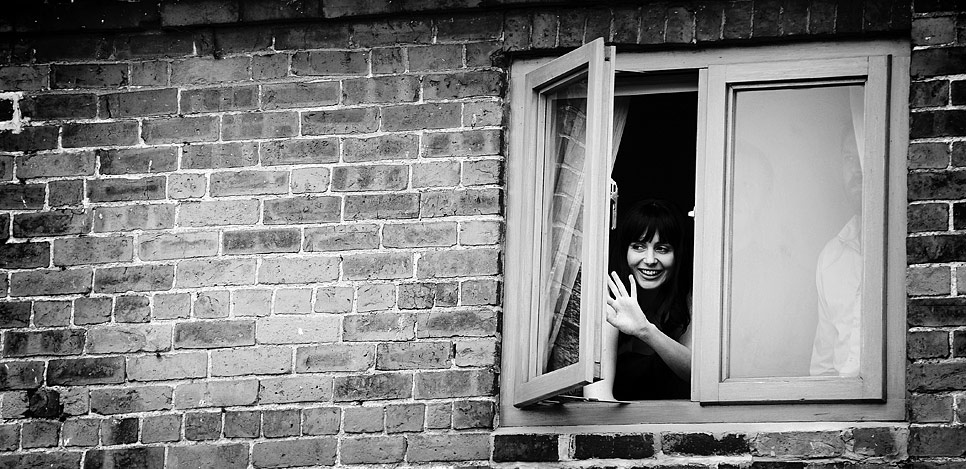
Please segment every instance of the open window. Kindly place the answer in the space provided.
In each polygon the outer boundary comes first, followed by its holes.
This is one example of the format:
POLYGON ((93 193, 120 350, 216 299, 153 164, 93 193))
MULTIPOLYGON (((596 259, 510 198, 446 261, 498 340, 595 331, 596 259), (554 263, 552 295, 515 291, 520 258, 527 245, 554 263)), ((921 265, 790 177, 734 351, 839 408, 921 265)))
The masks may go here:
POLYGON ((904 167, 907 130, 908 46, 898 41, 746 48, 699 52, 633 53, 617 55, 599 39, 559 59, 518 61, 511 70, 506 275, 503 422, 508 425, 675 422, 898 419, 903 416, 904 232, 904 167), (692 397, 688 400, 536 405, 607 377, 607 323, 603 320, 610 228, 621 207, 643 197, 670 199, 694 217, 692 397))

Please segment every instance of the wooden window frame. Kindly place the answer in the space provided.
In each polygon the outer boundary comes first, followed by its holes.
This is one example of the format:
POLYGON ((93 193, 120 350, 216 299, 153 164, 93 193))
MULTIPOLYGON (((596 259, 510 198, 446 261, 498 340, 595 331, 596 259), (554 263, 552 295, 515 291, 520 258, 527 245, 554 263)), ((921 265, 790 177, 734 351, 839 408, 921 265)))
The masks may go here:
MULTIPOLYGON (((723 168, 709 168, 709 164, 725 164, 723 139, 716 139, 711 113, 718 104, 710 86, 722 87, 719 74, 741 82, 744 71, 787 70, 790 64, 820 61, 840 64, 865 61, 888 72, 882 77, 870 72, 868 87, 886 94, 887 117, 881 137, 888 151, 878 181, 880 197, 870 202, 882 212, 882 248, 880 305, 882 362, 877 368, 882 373, 863 386, 867 393, 848 401, 815 401, 796 403, 749 403, 734 398, 733 390, 708 377, 716 362, 720 370, 720 344, 706 337, 720 321, 696 314, 692 321, 695 329, 693 400, 643 401, 625 404, 590 402, 538 405, 521 408, 513 405, 533 398, 521 400, 517 390, 525 375, 523 354, 529 353, 530 290, 532 283, 532 233, 539 228, 531 197, 537 185, 532 160, 532 143, 525 135, 534 92, 523 77, 551 61, 546 58, 518 60, 511 65, 509 99, 511 109, 508 153, 507 230, 504 347, 501 381, 501 426, 516 426, 746 422, 830 421, 846 422, 903 420, 905 407, 905 301, 905 182, 908 129, 909 44, 901 39, 857 42, 794 44, 721 49, 617 54, 612 61, 616 70, 642 72, 697 70, 699 79, 696 197, 698 215, 709 215, 713 220, 696 222, 695 266, 712 262, 712 268, 695 269, 695 312, 720 301, 724 211, 710 216, 709 200, 725 207, 723 168)), ((590 323, 597 327, 602 319, 598 314, 590 323)), ((603 134, 610 131, 608 117, 603 134)), ((605 183, 598 192, 606 194, 605 183)), ((599 262, 607 263, 603 253, 599 262)))

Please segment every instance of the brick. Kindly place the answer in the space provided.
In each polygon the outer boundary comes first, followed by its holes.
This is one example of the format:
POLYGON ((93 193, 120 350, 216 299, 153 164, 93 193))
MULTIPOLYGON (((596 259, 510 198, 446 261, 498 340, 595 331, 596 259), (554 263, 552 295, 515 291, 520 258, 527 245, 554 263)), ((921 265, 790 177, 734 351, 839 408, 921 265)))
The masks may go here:
POLYGON ((185 440, 199 441, 217 439, 221 436, 221 432, 222 416, 220 412, 192 412, 185 415, 185 440))
POLYGON ((402 342, 398 343, 386 343, 378 344, 376 366, 378 370, 428 369, 449 367, 451 343, 447 342, 402 342))
POLYGON ((173 146, 158 147, 130 149, 98 150, 97 155, 99 163, 99 172, 102 174, 115 175, 145 173, 167 172, 176 170, 178 165, 178 148, 173 146))
POLYGON ((107 415, 164 410, 171 409, 172 388, 168 386, 140 386, 128 388, 100 388, 91 390, 91 410, 97 413, 107 415))
MULTIPOLYGON (((115 322, 122 323, 145 323, 150 321, 150 302, 147 296, 126 295, 118 297, 115 302, 114 313, 115 322)), ((165 340, 170 334, 169 330, 166 335, 165 340)))
POLYGON ((385 406, 385 424, 387 433, 395 433, 420 431, 423 429, 425 409, 425 405, 420 403, 402 404, 385 406))
MULTIPOLYGON (((213 53, 211 46, 213 39, 211 31, 189 31, 177 32, 168 30, 165 34, 133 34, 116 36, 114 43, 114 56, 119 59, 155 59, 164 57, 173 58, 195 55, 204 55, 213 53)), ((152 73, 162 73, 159 82, 138 82, 133 79, 134 71, 138 62, 132 63, 132 84, 143 85, 153 84, 166 85, 168 76, 169 62, 158 64, 154 62, 141 62, 162 70, 152 70, 152 73)))
POLYGON ((170 290, 174 281, 174 265, 141 265, 139 266, 102 268, 97 269, 94 276, 94 291, 98 293, 116 293, 130 291, 145 291, 170 290))
POLYGON ((415 319, 413 315, 394 313, 372 313, 368 314, 347 315, 344 319, 344 329, 343 340, 348 341, 402 341, 415 339, 415 319))
POLYGON ((406 67, 405 60, 403 56, 403 48, 393 47, 388 47, 384 48, 378 48, 372 49, 370 59, 371 63, 372 73, 377 74, 399 74, 406 71, 406 67))
POLYGON ((260 412, 256 411, 226 411, 224 415, 224 436, 228 438, 236 438, 241 437, 256 438, 261 435, 260 423, 260 412))
POLYGON ((51 87, 55 89, 98 88, 117 88, 128 84, 128 65, 118 63, 116 64, 85 64, 51 65, 51 87))
POLYGON ((966 260, 966 236, 958 235, 937 235, 933 236, 923 236, 908 238, 906 243, 907 255, 907 259, 910 264, 920 263, 951 262, 966 260))
POLYGON ((920 423, 939 423, 952 421, 953 415, 952 411, 953 403, 952 396, 931 394, 912 394, 908 401, 907 414, 910 421, 920 423))
POLYGON ((179 467, 199 469, 209 467, 216 467, 226 469, 244 469, 248 467, 249 461, 249 445, 244 443, 236 444, 201 444, 186 446, 172 446, 167 454, 165 467, 179 467))
POLYGON ((35 120, 80 119, 95 118, 97 111, 97 102, 96 95, 91 93, 74 93, 70 94, 39 94, 26 96, 19 101, 21 116, 35 120))
POLYGON ((339 48, 348 47, 349 30, 345 24, 335 23, 322 23, 309 26, 289 25, 275 29, 275 50, 300 49, 339 48))
POLYGON ((418 283, 414 284, 403 284, 399 286, 399 300, 398 304, 401 309, 424 309, 431 308, 435 306, 455 306, 458 301, 458 296, 459 292, 455 283, 418 283))
POLYGON ((835 457, 841 455, 845 450, 845 445, 841 435, 837 432, 829 431, 802 431, 800 432, 761 432, 749 441, 753 455, 768 455, 772 457, 835 457))
POLYGON ((264 404, 329 401, 332 397, 332 377, 321 375, 302 375, 289 377, 266 378, 260 379, 259 403, 264 404))
POLYGON ((380 77, 345 80, 342 84, 342 100, 344 105, 354 105, 358 104, 414 102, 418 99, 420 86, 418 77, 413 76, 386 76, 380 77))
POLYGON ((966 132, 966 111, 958 110, 938 110, 913 113, 911 118, 910 127, 911 138, 922 138, 941 137, 953 135, 961 135, 966 132))
POLYGON ((10 451, 18 449, 19 445, 20 433, 21 425, 9 424, 7 425, 0 425, 0 448, 4 451, 10 451))
POLYGON ((152 317, 155 319, 181 319, 188 318, 191 306, 190 295, 186 293, 177 293, 173 294, 160 294, 154 296, 152 317))
MULTIPOLYGON (((433 40, 432 23, 427 19, 392 19, 392 20, 356 23, 352 25, 351 36, 353 45, 360 47, 368 47, 401 44, 428 44, 433 40)), ((323 5, 323 10, 326 17, 342 16, 342 14, 335 14, 330 7, 323 5)))
POLYGON ((379 129, 379 109, 369 107, 367 108, 354 108, 306 112, 302 113, 302 120, 301 131, 303 135, 327 135, 365 133, 374 132, 379 129))
POLYGON ((344 143, 344 161, 349 162, 360 162, 384 160, 412 160, 418 156, 418 140, 416 135, 404 134, 389 134, 368 138, 345 138, 344 143))
POLYGON ((213 201, 186 202, 181 204, 177 222, 179 226, 198 227, 224 225, 249 225, 254 224, 258 221, 259 215, 258 211, 259 201, 255 199, 247 199, 245 200, 213 201))
POLYGON ((493 461, 498 462, 554 462, 559 460, 558 451, 558 435, 554 434, 499 434, 494 436, 493 447, 493 461))
POLYGON ((9 390, 26 389, 37 389, 42 385, 44 377, 44 362, 38 361, 25 361, 20 362, 11 362, 0 364, 0 389, 5 391, 9 390))
POLYGON ((380 311, 392 309, 395 304, 396 288, 394 284, 370 284, 360 285, 357 294, 357 303, 356 308, 357 312, 361 312, 380 311))
POLYGON ((348 255, 344 257, 343 269, 345 278, 355 280, 389 279, 408 278, 412 276, 413 266, 412 255, 408 253, 377 253, 348 255))
POLYGON ((333 438, 304 438, 297 440, 260 442, 253 445, 252 454, 252 464, 258 468, 327 465, 335 464, 337 449, 337 440, 333 438))
POLYGON ((931 203, 927 204, 913 204, 908 206, 907 211, 907 225, 909 232, 934 231, 947 230, 949 225, 949 208, 947 204, 943 203, 931 203))
POLYGON ((88 180, 87 185, 87 198, 93 202, 108 202, 165 199, 166 180, 164 176, 152 176, 135 179, 125 179, 117 178, 88 180))
POLYGON ((316 17, 319 15, 319 7, 316 3, 303 0, 297 0, 291 3, 279 4, 273 1, 265 0, 258 0, 254 1, 246 2, 245 7, 241 13, 241 20, 246 21, 277 20, 280 19, 316 17))
POLYGON ((20 418, 25 417, 28 410, 28 397, 26 391, 17 391, 15 392, 0 393, 0 416, 6 419, 20 418))
POLYGON ((245 81, 250 80, 250 59, 246 56, 220 59, 200 58, 192 58, 174 61, 171 65, 171 72, 170 81, 172 85, 198 85, 245 81))
POLYGON ((907 370, 907 387, 913 391, 938 391, 953 390, 962 388, 966 379, 959 371, 962 367, 956 363, 915 363, 910 365, 907 370))
POLYGON ((501 125, 503 117, 503 109, 499 102, 491 101, 465 103, 463 111, 463 126, 476 128, 480 127, 501 125))
POLYGON ((210 381, 180 384, 176 386, 174 393, 174 407, 180 409, 189 408, 237 406, 244 405, 251 405, 256 402, 258 391, 258 380, 210 381))
POLYGON ((869 456, 894 456, 897 452, 897 447, 896 436, 893 430, 888 428, 857 428, 852 430, 852 435, 854 440, 853 449, 856 453, 869 456))
POLYGON ((174 114, 178 113, 178 90, 174 88, 161 89, 106 94, 100 96, 100 117, 109 118, 152 116, 174 114))
POLYGON ((125 374, 125 363, 123 357, 101 357, 99 358, 84 358, 51 360, 48 365, 47 372, 47 384, 52 385, 63 385, 78 386, 96 384, 118 384, 124 382, 125 374))
POLYGON ((407 399, 412 397, 412 391, 413 375, 406 373, 377 373, 366 375, 359 375, 339 376, 334 379, 334 389, 333 400, 339 402, 365 400, 400 399, 407 399))
POLYGON ((88 329, 86 351, 91 354, 112 353, 155 352, 168 351, 171 347, 171 325, 144 324, 142 325, 126 325, 93 327, 88 329))
POLYGON ((912 296, 937 295, 949 295, 951 286, 951 270, 947 267, 908 267, 906 273, 906 287, 907 295, 912 296))
POLYGON ((555 46, 559 27, 559 19, 556 12, 537 12, 532 15, 531 22, 531 33, 530 44, 533 48, 540 49, 550 49, 555 46))
POLYGON ((254 112, 238 114, 227 114, 222 117, 222 140, 237 140, 263 138, 291 137, 297 135, 299 130, 298 113, 294 112, 254 112))
POLYGON ((429 133, 424 137, 424 155, 429 157, 448 156, 479 156, 499 154, 501 150, 501 135, 499 131, 491 130, 471 130, 473 131, 429 133))
POLYGON ((58 147, 59 128, 56 126, 31 126, 27 127, 22 127, 19 132, 7 131, 0 131, 0 150, 7 151, 36 151, 53 149, 58 147))
POLYGON ((253 142, 242 142, 242 143, 208 144, 185 146, 182 158, 182 167, 188 169, 227 168, 250 166, 256 165, 258 160, 257 145, 253 142))
POLYGON ((160 354, 151 354, 127 358, 128 381, 149 381, 197 378, 204 378, 207 373, 207 355, 203 352, 190 352, 192 353, 160 354))
POLYGON ((320 167, 314 168, 298 168, 292 170, 291 181, 291 189, 294 194, 317 192, 326 192, 329 187, 329 168, 320 167))
POLYGON ((442 402, 440 403, 431 403, 427 406, 426 415, 426 429, 447 429, 451 428, 452 416, 452 402, 442 402))
POLYGON ((339 160, 339 141, 334 138, 316 138, 314 139, 291 139, 266 142, 262 142, 260 148, 260 160, 263 165, 310 164, 333 163, 339 160))
POLYGON ((278 347, 257 347, 248 349, 215 350, 211 352, 211 376, 239 376, 253 374, 286 374, 292 371, 290 349, 278 347))
POLYGON ((84 469, 106 469, 116 467, 138 467, 148 469, 163 469, 164 448, 160 447, 132 447, 128 448, 101 450, 92 450, 87 452, 84 465, 84 469))
POLYGON ((8 65, 0 68, 0 82, 3 90, 7 91, 26 90, 24 91, 40 90, 48 87, 48 81, 50 65, 45 64, 41 65, 8 65))
POLYGON ((258 274, 258 283, 262 284, 305 283, 323 282, 337 280, 339 275, 339 258, 331 257, 306 257, 302 258, 279 258, 263 259, 258 274))
POLYGON ((944 143, 925 143, 923 144, 914 144, 910 145, 908 157, 910 168, 945 168, 949 165, 950 159, 950 149, 948 145, 944 143))
POLYGON ((384 422, 383 417, 384 411, 382 407, 368 407, 349 407, 344 410, 343 432, 348 433, 369 433, 382 432, 384 429, 384 422))
POLYGON ((356 224, 352 225, 336 225, 305 229, 305 241, 304 250, 309 251, 341 251, 363 249, 373 249, 379 247, 379 226, 374 224, 356 224))
POLYGON ((322 346, 300 347, 296 350, 296 361, 295 372, 300 373, 308 373, 338 371, 363 371, 369 369, 374 362, 375 354, 370 345, 354 344, 334 344, 322 346))
POLYGON ((491 245, 498 244, 502 241, 504 228, 502 223, 498 221, 475 220, 465 221, 460 223, 459 238, 460 245, 491 245))
POLYGON ((76 447, 89 447, 96 446, 99 442, 99 419, 77 419, 65 421, 62 428, 62 442, 65 447, 73 446, 76 447))
POLYGON ((270 314, 272 306, 272 290, 236 290, 232 292, 232 301, 231 308, 233 313, 236 317, 255 316, 266 316, 270 314))
POLYGON ((439 246, 453 246, 456 242, 456 224, 451 222, 423 222, 425 223, 387 224, 383 230, 383 242, 386 247, 416 247, 439 246))
POLYGON ((207 177, 203 174, 173 174, 168 177, 168 197, 172 199, 180 199, 199 198, 204 196, 206 192, 207 182, 207 177))
POLYGON ((141 230, 155 230, 171 228, 174 224, 175 206, 167 204, 163 205, 153 204, 155 205, 130 205, 99 207, 94 207, 93 218, 93 232, 107 232, 141 230))
POLYGON ((390 106, 383 108, 382 113, 383 130, 390 131, 401 131, 427 129, 441 129, 450 128, 461 121, 461 103, 430 103, 428 104, 414 104, 390 106))
POLYGON ((10 280, 10 295, 15 297, 20 296, 40 296, 64 294, 83 294, 91 292, 92 282, 92 271, 88 268, 67 270, 38 270, 22 272, 12 272, 10 280))
POLYGON ((293 289, 280 289, 276 291, 273 309, 273 314, 309 314, 312 310, 312 290, 308 288, 295 288, 293 289))
POLYGON ((443 41, 488 40, 500 38, 503 27, 503 18, 501 14, 493 13, 474 13, 470 14, 441 18, 436 21, 437 33, 437 40, 443 41))
POLYGON ((342 441, 341 453, 341 462, 349 464, 366 464, 395 463, 402 462, 406 451, 406 440, 401 436, 386 436, 384 437, 373 437, 347 438, 342 441))
POLYGON ((501 191, 496 188, 491 189, 472 189, 449 191, 428 191, 420 194, 420 217, 430 217, 470 215, 490 215, 499 213, 502 197, 501 191))
POLYGON ((966 452, 966 427, 960 426, 914 426, 910 428, 908 449, 910 457, 962 457, 966 452))
POLYGON ((453 426, 456 429, 487 428, 493 428, 493 421, 495 412, 493 402, 489 401, 474 401, 462 400, 454 403, 453 426))
POLYGON ((211 24, 236 22, 240 18, 238 3, 228 0, 208 0, 204 2, 185 2, 166 4, 162 5, 161 11, 162 25, 167 26, 182 26, 198 24, 211 24))
POLYGON ((350 195, 346 196, 345 209, 345 220, 416 218, 419 211, 419 200, 420 194, 412 193, 397 193, 386 194, 370 194, 350 195))
POLYGON ((407 452, 407 461, 412 462, 445 461, 485 460, 490 457, 490 435, 486 433, 455 433, 451 434, 415 434, 408 437, 409 446, 407 452))
POLYGON ((418 337, 422 338, 431 337, 478 336, 493 336, 497 330, 497 317, 495 312, 484 310, 471 310, 469 311, 436 311, 425 313, 420 313, 417 317, 417 323, 418 337))
POLYGON ((50 181, 48 184, 50 194, 49 201, 51 207, 78 206, 82 204, 85 198, 84 189, 84 180, 70 180, 50 181))
POLYGON ((316 312, 331 313, 351 312, 354 292, 351 287, 322 287, 315 290, 316 299, 313 310, 316 312))
POLYGON ((174 343, 177 348, 216 348, 255 345, 255 322, 248 320, 221 320, 219 321, 201 321, 176 323, 174 331, 174 343))
MULTIPOLYGON (((43 208, 46 195, 45 186, 42 184, 0 184, 0 209, 6 210, 39 209, 43 208)), ((43 229, 44 223, 40 221, 44 218, 49 218, 53 216, 49 214, 25 214, 18 217, 22 219, 26 216, 28 220, 34 220, 34 223, 27 223, 32 229, 43 229)))
POLYGON ((181 419, 180 415, 158 415, 156 416, 147 416, 143 418, 143 425, 141 435, 141 442, 147 444, 161 442, 179 441, 181 433, 181 419))
POLYGON ((53 264, 59 266, 70 266, 119 262, 130 262, 133 258, 133 238, 113 236, 109 237, 91 237, 60 239, 55 240, 53 246, 53 264))
POLYGON ((301 234, 299 229, 280 229, 278 230, 234 231, 228 231, 223 234, 223 254, 243 254, 264 253, 299 252, 301 241, 301 234))
POLYGON ((558 18, 559 24, 557 39, 557 43, 558 47, 578 47, 584 43, 585 26, 587 22, 588 10, 584 9, 568 9, 562 11, 558 18))
POLYGON ((34 325, 42 327, 65 326, 70 324, 71 311, 72 309, 70 301, 38 301, 34 303, 34 325))
POLYGON ((486 42, 479 42, 466 44, 465 58, 467 67, 473 68, 478 67, 506 67, 504 52, 507 41, 488 41, 486 42))
POLYGON ((337 81, 327 82, 308 82, 275 84, 263 85, 261 93, 261 102, 262 108, 267 110, 293 108, 328 106, 338 104, 340 87, 337 81))
POLYGON ((286 409, 282 410, 267 410, 262 413, 262 421, 263 433, 266 438, 280 438, 285 437, 298 436, 300 432, 300 415, 298 409, 286 409))
POLYGON ((227 196, 246 195, 283 194, 288 193, 288 171, 240 171, 238 172, 220 172, 212 174, 210 178, 210 194, 215 197, 227 196))
POLYGON ((416 389, 415 394, 416 398, 439 398, 462 397, 491 395, 495 388, 495 377, 492 371, 484 370, 448 370, 444 371, 421 372, 416 375, 416 389))
POLYGON ((955 199, 960 192, 966 187, 966 171, 941 171, 924 173, 921 172, 911 173, 908 178, 908 194, 909 200, 944 199, 955 199))
POLYGON ((424 253, 420 258, 417 267, 417 277, 422 278, 456 277, 486 275, 493 275, 499 272, 499 250, 483 248, 481 249, 470 249, 454 251, 438 251, 424 253))
POLYGON ((263 26, 243 26, 239 27, 221 28, 214 29, 214 44, 215 48, 214 53, 215 57, 223 57, 228 54, 252 52, 267 51, 271 48, 273 41, 272 31, 269 27, 263 26))
POLYGON ((220 118, 216 116, 182 116, 184 117, 154 118, 144 120, 142 124, 142 137, 145 143, 149 145, 179 143, 215 141, 219 139, 219 126, 220 118))
POLYGON ((257 319, 255 339, 261 344, 287 344, 325 342, 336 342, 339 338, 340 317, 334 316, 323 316, 301 317, 282 316, 280 317, 269 317, 257 319))
POLYGON ((950 82, 947 80, 934 80, 923 82, 914 82, 910 84, 910 108, 936 107, 948 105, 950 101, 950 82))
POLYGON ((497 341, 494 339, 473 339, 469 340, 457 340, 455 346, 455 365, 462 367, 468 367, 472 366, 481 367, 489 367, 496 366, 498 362, 497 347, 497 341))
POLYGON ((131 64, 130 84, 137 86, 168 86, 169 62, 158 60, 151 61, 135 62, 131 64))
POLYGON ((332 169, 332 191, 384 191, 403 190, 408 186, 409 174, 409 167, 404 165, 373 165, 369 166, 340 166, 332 169))
MULTIPOLYGON (((0 268, 5 269, 19 269, 45 267, 50 267, 50 243, 45 242, 24 243, 6 244, 0 245, 0 268)), ((29 318, 29 303, 26 303, 28 312, 27 315, 29 318)))
POLYGON ((911 75, 915 78, 923 78, 933 76, 954 74, 958 73, 957 64, 962 64, 966 54, 966 47, 943 47, 917 50, 912 55, 910 69, 911 75))
POLYGON ((255 110, 258 106, 258 90, 256 86, 246 85, 237 85, 239 86, 211 87, 182 90, 180 97, 180 108, 182 113, 187 114, 207 112, 215 112, 249 110, 255 110))
POLYGON ((724 434, 720 438, 708 433, 665 433, 662 438, 662 447, 665 453, 708 456, 717 455, 738 455, 750 452, 749 444, 742 435, 732 434, 724 434))
POLYGON ((340 221, 341 215, 341 198, 328 196, 302 196, 289 198, 270 200, 265 201, 263 218, 265 224, 293 224, 328 222, 340 221))
MULTIPOLYGON (((966 335, 961 331, 953 331, 953 356, 957 358, 966 356, 966 335)), ((960 410, 961 412, 965 410, 960 410)))
POLYGON ((0 466, 4 467, 19 468, 64 467, 62 468, 75 467, 79 467, 80 464, 81 452, 56 451, 52 450, 48 451, 29 453, 17 453, 0 455, 0 466))
POLYGON ((58 421, 46 421, 40 420, 38 421, 29 421, 24 423, 21 432, 21 444, 24 449, 37 448, 46 448, 58 446, 61 425, 58 421))
POLYGON ((433 188, 444 187, 453 187, 459 184, 460 178, 460 163, 457 161, 433 161, 425 163, 416 163, 413 168, 412 184, 414 188, 420 188, 429 187, 433 188))
POLYGON ((229 315, 229 292, 225 290, 213 291, 199 292, 195 298, 192 308, 193 310, 192 317, 202 319, 227 318, 229 315))
POLYGON ((361 51, 322 50, 324 51, 304 51, 296 52, 292 58, 291 70, 293 74, 301 76, 356 76, 365 75, 368 71, 368 53, 361 51))
POLYGON ((74 301, 74 324, 79 325, 84 325, 104 323, 110 321, 111 317, 113 302, 111 298, 106 298, 101 297, 97 298, 79 298, 74 301))

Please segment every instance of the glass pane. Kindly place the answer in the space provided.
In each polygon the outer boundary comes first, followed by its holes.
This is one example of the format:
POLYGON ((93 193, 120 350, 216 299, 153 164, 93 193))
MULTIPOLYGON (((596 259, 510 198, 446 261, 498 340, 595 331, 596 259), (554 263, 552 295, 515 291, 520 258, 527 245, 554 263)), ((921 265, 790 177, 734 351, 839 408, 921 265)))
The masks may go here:
POLYGON ((731 305, 728 376, 732 378, 795 377, 818 375, 857 376, 860 362, 860 321, 863 261, 862 246, 862 163, 864 126, 863 87, 857 84, 736 91, 734 101, 733 218, 731 249, 731 305))
POLYGON ((544 147, 546 152, 545 197, 548 201, 545 226, 552 227, 542 235, 541 291, 545 293, 540 305, 540 337, 546 338, 546 345, 542 349, 541 372, 547 372, 576 363, 579 358, 580 283, 585 142, 587 101, 586 97, 587 81, 585 77, 545 95, 547 99, 545 138, 544 147))

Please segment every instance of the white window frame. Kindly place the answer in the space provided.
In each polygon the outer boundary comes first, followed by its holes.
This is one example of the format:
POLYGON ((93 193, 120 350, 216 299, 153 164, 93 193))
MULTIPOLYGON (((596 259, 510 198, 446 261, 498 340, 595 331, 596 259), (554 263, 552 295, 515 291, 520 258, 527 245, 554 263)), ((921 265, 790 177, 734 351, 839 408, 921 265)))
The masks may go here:
MULTIPOLYGON (((694 298, 695 302, 692 400, 643 401, 626 404, 572 402, 564 405, 513 406, 533 399, 534 393, 521 401, 518 387, 527 381, 525 365, 530 348, 529 327, 533 305, 529 295, 533 280, 532 236, 540 215, 535 213, 532 195, 543 188, 538 186, 533 167, 533 142, 527 139, 528 107, 535 95, 524 76, 552 61, 546 58, 514 61, 510 71, 506 273, 503 363, 501 378, 501 426, 518 426, 731 422, 831 421, 894 421, 904 419, 905 353, 905 166, 908 131, 909 44, 903 41, 880 41, 796 44, 721 49, 616 54, 614 69, 634 72, 697 71, 699 79, 697 158, 694 298), (790 388, 762 383, 737 383, 720 380, 722 316, 701 311, 721 312, 723 284, 726 204, 724 112, 729 84, 764 79, 822 78, 822 73, 831 78, 860 74, 869 77, 865 85, 870 117, 876 114, 875 105, 887 119, 877 130, 873 124, 866 133, 867 142, 879 139, 887 152, 880 168, 869 173, 863 189, 869 196, 863 208, 880 212, 883 230, 864 233, 865 239, 882 247, 882 262, 872 262, 872 274, 883 280, 864 293, 883 300, 866 308, 862 321, 873 320, 873 327, 864 329, 884 350, 881 363, 869 360, 859 382, 842 384, 823 401, 780 403, 790 388)), ((585 268, 606 265, 605 250, 585 251, 585 268)), ((606 201, 606 184, 598 182, 594 196, 606 201)), ((806 390, 792 399, 818 399, 822 397, 806 390)), ((610 139, 610 118, 601 133, 610 139)), ((600 341, 595 339, 593 355, 599 355, 600 341)), ((588 322, 599 329, 600 315, 588 322)), ((601 175, 589 174, 596 181, 601 175)))

